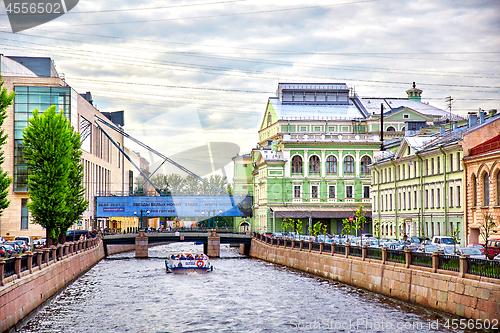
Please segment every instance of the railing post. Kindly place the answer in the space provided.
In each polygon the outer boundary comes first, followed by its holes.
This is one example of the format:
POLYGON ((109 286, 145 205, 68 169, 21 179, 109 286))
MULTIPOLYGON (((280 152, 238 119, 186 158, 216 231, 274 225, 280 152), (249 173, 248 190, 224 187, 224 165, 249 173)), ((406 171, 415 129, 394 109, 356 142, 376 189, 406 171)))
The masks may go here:
POLYGON ((52 245, 50 249, 52 255, 52 259, 54 263, 57 261, 56 250, 57 249, 55 245, 52 245))
POLYGON ((18 254, 14 255, 15 260, 14 271, 18 278, 22 277, 21 276, 21 264, 22 256, 21 254, 18 254))
POLYGON ((388 248, 384 246, 383 248, 382 246, 382 264, 385 264, 387 260, 387 250, 388 248))
POLYGON ((406 248, 405 251, 405 267, 408 268, 409 268, 412 262, 412 249, 408 248, 406 248))
POLYGON ((295 247, 295 239, 292 239, 291 244, 291 249, 294 249, 295 247))
POLYGON ((303 249, 303 239, 301 239, 300 242, 299 250, 302 251, 303 249))
POLYGON ((44 254, 45 260, 44 260, 46 265, 49 265, 50 264, 49 259, 49 255, 50 249, 46 248, 43 249, 44 254))
POLYGON ((309 243, 309 247, 308 251, 311 252, 312 250, 313 241, 310 241, 309 239, 308 245, 309 243))
POLYGON ((320 242, 320 254, 322 254, 324 249, 324 241, 320 242))
POLYGON ((461 255, 459 258, 459 266, 460 268, 459 273, 459 277, 463 278, 467 272, 468 270, 468 261, 469 255, 461 255))
POLYGON ((63 245, 59 244, 57 246, 57 250, 58 256, 57 254, 58 261, 61 260, 62 260, 63 254, 63 245))
POLYGON ((436 273, 439 267, 439 259, 440 261, 439 253, 440 252, 436 251, 432 253, 432 272, 435 273, 436 273))
POLYGON ((334 242, 332 242, 331 247, 331 255, 333 256, 335 253, 335 247, 336 243, 334 242))
POLYGON ((43 253, 43 251, 39 250, 37 252, 36 250, 37 256, 36 261, 37 259, 37 266, 40 271, 42 263, 43 257, 42 259, 43 253))
POLYGON ((368 257, 367 256, 368 245, 363 245, 362 248, 362 260, 364 260, 368 257))
POLYGON ((5 262, 3 258, 0 258, 0 286, 4 286, 4 270, 5 262))
POLYGON ((75 252, 75 243, 73 240, 70 244, 70 252, 72 256, 75 252))
POLYGON ((287 244, 287 240, 285 237, 283 240, 284 244, 284 248, 286 248, 287 244))
POLYGON ((348 258, 349 256, 350 249, 350 245, 351 244, 347 243, 345 245, 345 258, 348 258))
POLYGON ((30 274, 32 273, 33 261, 33 252, 29 251, 25 253, 28 256, 27 261, 27 268, 30 274))

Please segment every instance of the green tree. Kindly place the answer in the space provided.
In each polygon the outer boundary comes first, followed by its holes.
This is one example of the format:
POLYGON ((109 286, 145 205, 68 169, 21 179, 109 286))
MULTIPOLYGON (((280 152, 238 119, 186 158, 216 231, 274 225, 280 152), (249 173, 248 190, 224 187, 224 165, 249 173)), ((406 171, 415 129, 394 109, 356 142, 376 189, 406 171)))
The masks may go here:
POLYGON ((381 222, 377 219, 378 220, 374 220, 375 232, 376 236, 378 240, 378 245, 380 245, 381 231, 381 222))
POLYGON ((85 198, 85 188, 83 184, 84 173, 83 166, 81 162, 82 153, 81 149, 81 134, 73 130, 68 120, 67 124, 71 133, 72 152, 70 170, 68 181, 70 185, 66 201, 69 208, 71 207, 65 220, 59 229, 59 243, 64 243, 67 230, 77 221, 88 207, 89 202, 85 198))
POLYGON ((456 244, 459 243, 460 239, 459 238, 460 234, 460 230, 458 228, 458 224, 455 229, 450 232, 452 233, 451 235, 454 245, 454 254, 456 251, 456 244))
POLYGON ((349 242, 349 236, 351 232, 351 223, 348 218, 342 219, 343 227, 341 231, 342 236, 347 236, 347 242, 349 242))
POLYGON ((322 225, 320 221, 316 222, 313 227, 309 227, 309 233, 314 236, 315 240, 317 240, 317 236, 321 233, 321 229, 322 225))
POLYGON ((58 233, 65 227, 70 210, 75 209, 69 205, 71 187, 70 176, 73 169, 73 140, 72 131, 67 120, 61 112, 57 113, 55 105, 46 110, 42 115, 35 109, 27 127, 23 133, 23 153, 29 173, 28 180, 28 192, 30 199, 28 206, 33 218, 33 222, 40 225, 46 229, 47 246, 53 245, 57 239, 58 233))
POLYGON ((8 94, 6 88, 3 88, 3 82, 0 77, 0 140, 0 217, 5 209, 10 205, 10 200, 8 199, 9 187, 12 182, 12 178, 8 176, 8 172, 4 171, 2 167, 5 160, 4 152, 1 148, 6 143, 8 135, 3 131, 3 125, 7 116, 7 107, 12 104, 14 97, 14 91, 8 94))
POLYGON ((497 233, 497 230, 495 230, 495 223, 493 219, 493 217, 490 213, 484 212, 486 213, 482 213, 484 219, 480 222, 480 226, 479 230, 480 234, 485 241, 485 250, 486 258, 490 258, 488 256, 488 239, 491 234, 496 233, 497 233))
MULTIPOLYGON (((364 227, 364 225, 366 222, 365 212, 363 211, 363 207, 361 204, 356 211, 355 214, 352 228, 357 231, 356 232, 356 236, 358 236, 358 231, 363 231, 364 227)), ((363 245, 362 240, 362 234, 361 237, 361 245, 363 245)))

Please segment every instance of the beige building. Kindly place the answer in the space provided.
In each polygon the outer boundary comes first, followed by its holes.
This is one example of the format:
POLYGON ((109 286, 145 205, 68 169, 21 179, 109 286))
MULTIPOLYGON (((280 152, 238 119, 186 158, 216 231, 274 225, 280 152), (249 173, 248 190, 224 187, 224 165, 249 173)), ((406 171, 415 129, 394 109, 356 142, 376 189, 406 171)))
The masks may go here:
MULTIPOLYGON (((464 162, 467 186, 466 209, 467 237, 469 243, 483 243, 486 241, 481 236, 479 230, 484 220, 483 213, 491 214, 496 225, 497 232, 488 238, 496 238, 500 239, 500 117, 496 117, 490 121, 486 123, 464 136, 462 143, 464 155, 464 162)), ((494 116, 495 111, 490 111, 489 117, 494 116)))
MULTIPOLYGON (((28 124, 28 119, 36 107, 42 111, 55 104, 58 110, 63 110, 64 115, 70 120, 73 127, 81 133, 84 171, 84 185, 87 189, 85 196, 89 203, 89 207, 84 213, 81 220, 74 228, 89 229, 109 227, 109 221, 95 218, 95 196, 100 195, 109 195, 119 192, 127 192, 132 189, 135 170, 95 122, 97 116, 106 120, 106 116, 93 106, 91 93, 79 94, 67 84, 63 78, 59 77, 51 58, 25 57, 8 57, 0 54, 0 73, 4 82, 4 86, 9 92, 15 91, 14 103, 7 108, 8 116, 3 128, 8 136, 7 144, 3 148, 5 152, 5 162, 2 167, 13 177, 13 182, 9 190, 10 205, 0 218, 0 235, 5 236, 42 236, 46 233, 41 226, 30 223, 30 217, 26 205, 28 201, 27 182, 28 173, 22 155, 22 132, 28 124)), ((124 148, 124 139, 122 135, 102 127, 119 146, 124 148)))

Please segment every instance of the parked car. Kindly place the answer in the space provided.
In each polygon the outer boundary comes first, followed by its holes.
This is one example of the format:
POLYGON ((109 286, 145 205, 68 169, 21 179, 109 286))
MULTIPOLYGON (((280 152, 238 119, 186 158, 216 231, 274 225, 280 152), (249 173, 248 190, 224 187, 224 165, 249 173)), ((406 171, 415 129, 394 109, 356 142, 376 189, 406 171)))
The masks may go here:
POLYGON ((44 239, 33 240, 33 245, 34 249, 40 249, 44 247, 45 245, 46 244, 44 239))
POLYGON ((476 243, 471 243, 473 244, 468 244, 467 247, 477 248, 478 249, 484 254, 485 252, 485 248, 484 244, 476 243))
POLYGON ((15 241, 20 240, 24 241, 26 244, 29 250, 30 248, 31 250, 32 246, 31 238, 26 236, 17 236, 16 238, 15 236, 15 241))
POLYGON ((8 245, 2 245, 4 244, 0 245, 0 257, 10 257, 12 254, 13 248, 8 245))
POLYGON ((500 261, 500 254, 496 255, 493 259, 494 260, 500 261))
POLYGON ((2 243, 2 245, 8 245, 12 247, 13 249, 12 254, 20 254, 22 253, 22 249, 21 248, 16 242, 12 241, 10 241, 2 243))
POLYGON ((470 258, 481 259, 486 259, 486 258, 485 254, 480 251, 480 250, 476 248, 466 247, 460 247, 462 248, 458 248, 457 251, 460 255, 469 255, 470 258))
POLYGON ((488 251, 487 255, 489 259, 493 259, 496 255, 500 253, 500 239, 491 239, 487 241, 487 251, 488 251))
POLYGON ((24 253, 27 251, 31 250, 30 249, 29 247, 24 240, 14 240, 14 242, 18 244, 21 249, 21 252, 24 253))
POLYGON ((432 253, 437 251, 439 252, 443 252, 443 249, 440 247, 436 245, 422 245, 418 248, 417 252, 432 253))
POLYGON ((432 241, 431 245, 436 245, 442 247, 449 246, 453 246, 456 244, 453 242, 453 238, 449 236, 435 236, 432 239, 432 241))

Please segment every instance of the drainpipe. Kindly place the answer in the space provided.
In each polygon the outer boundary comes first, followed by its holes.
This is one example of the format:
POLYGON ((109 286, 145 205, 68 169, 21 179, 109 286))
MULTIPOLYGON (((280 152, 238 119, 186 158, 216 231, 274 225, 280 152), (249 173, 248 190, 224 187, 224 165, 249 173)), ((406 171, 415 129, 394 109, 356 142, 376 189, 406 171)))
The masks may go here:
MULTIPOLYGON (((442 148, 442 145, 439 145, 439 149, 443 155, 443 160, 444 158, 443 164, 443 168, 444 168, 443 172, 444 178, 444 212, 445 210, 444 217, 445 229, 445 234, 448 227, 448 202, 447 198, 448 198, 447 194, 449 194, 448 190, 447 177, 447 164, 446 154, 442 148)), ((451 197, 450 200, 452 199, 451 197)))
MULTIPOLYGON (((423 194, 423 160, 417 151, 415 153, 418 158, 420 162, 419 171, 419 179, 420 197, 419 218, 419 232, 421 238, 422 236, 422 232, 424 220, 423 214, 424 215, 423 194)), ((425 235, 428 236, 430 235, 425 235)))
MULTIPOLYGON (((373 169, 377 174, 377 211, 378 221, 380 224, 381 226, 381 221, 380 206, 381 208, 380 201, 380 171, 375 167, 373 167, 373 169)), ((373 225, 372 227, 372 231, 374 230, 373 225)), ((372 224, 373 224, 373 218, 372 220, 372 224)), ((373 212, 373 209, 372 210, 373 212)))
POLYGON ((396 231, 396 239, 399 239, 399 226, 398 221, 399 223, 398 215, 399 211, 398 206, 399 201, 398 200, 398 194, 396 191, 398 187, 397 185, 398 181, 397 177, 396 176, 396 165, 392 159, 390 161, 394 168, 394 205, 395 203, 394 209, 395 213, 396 231))

